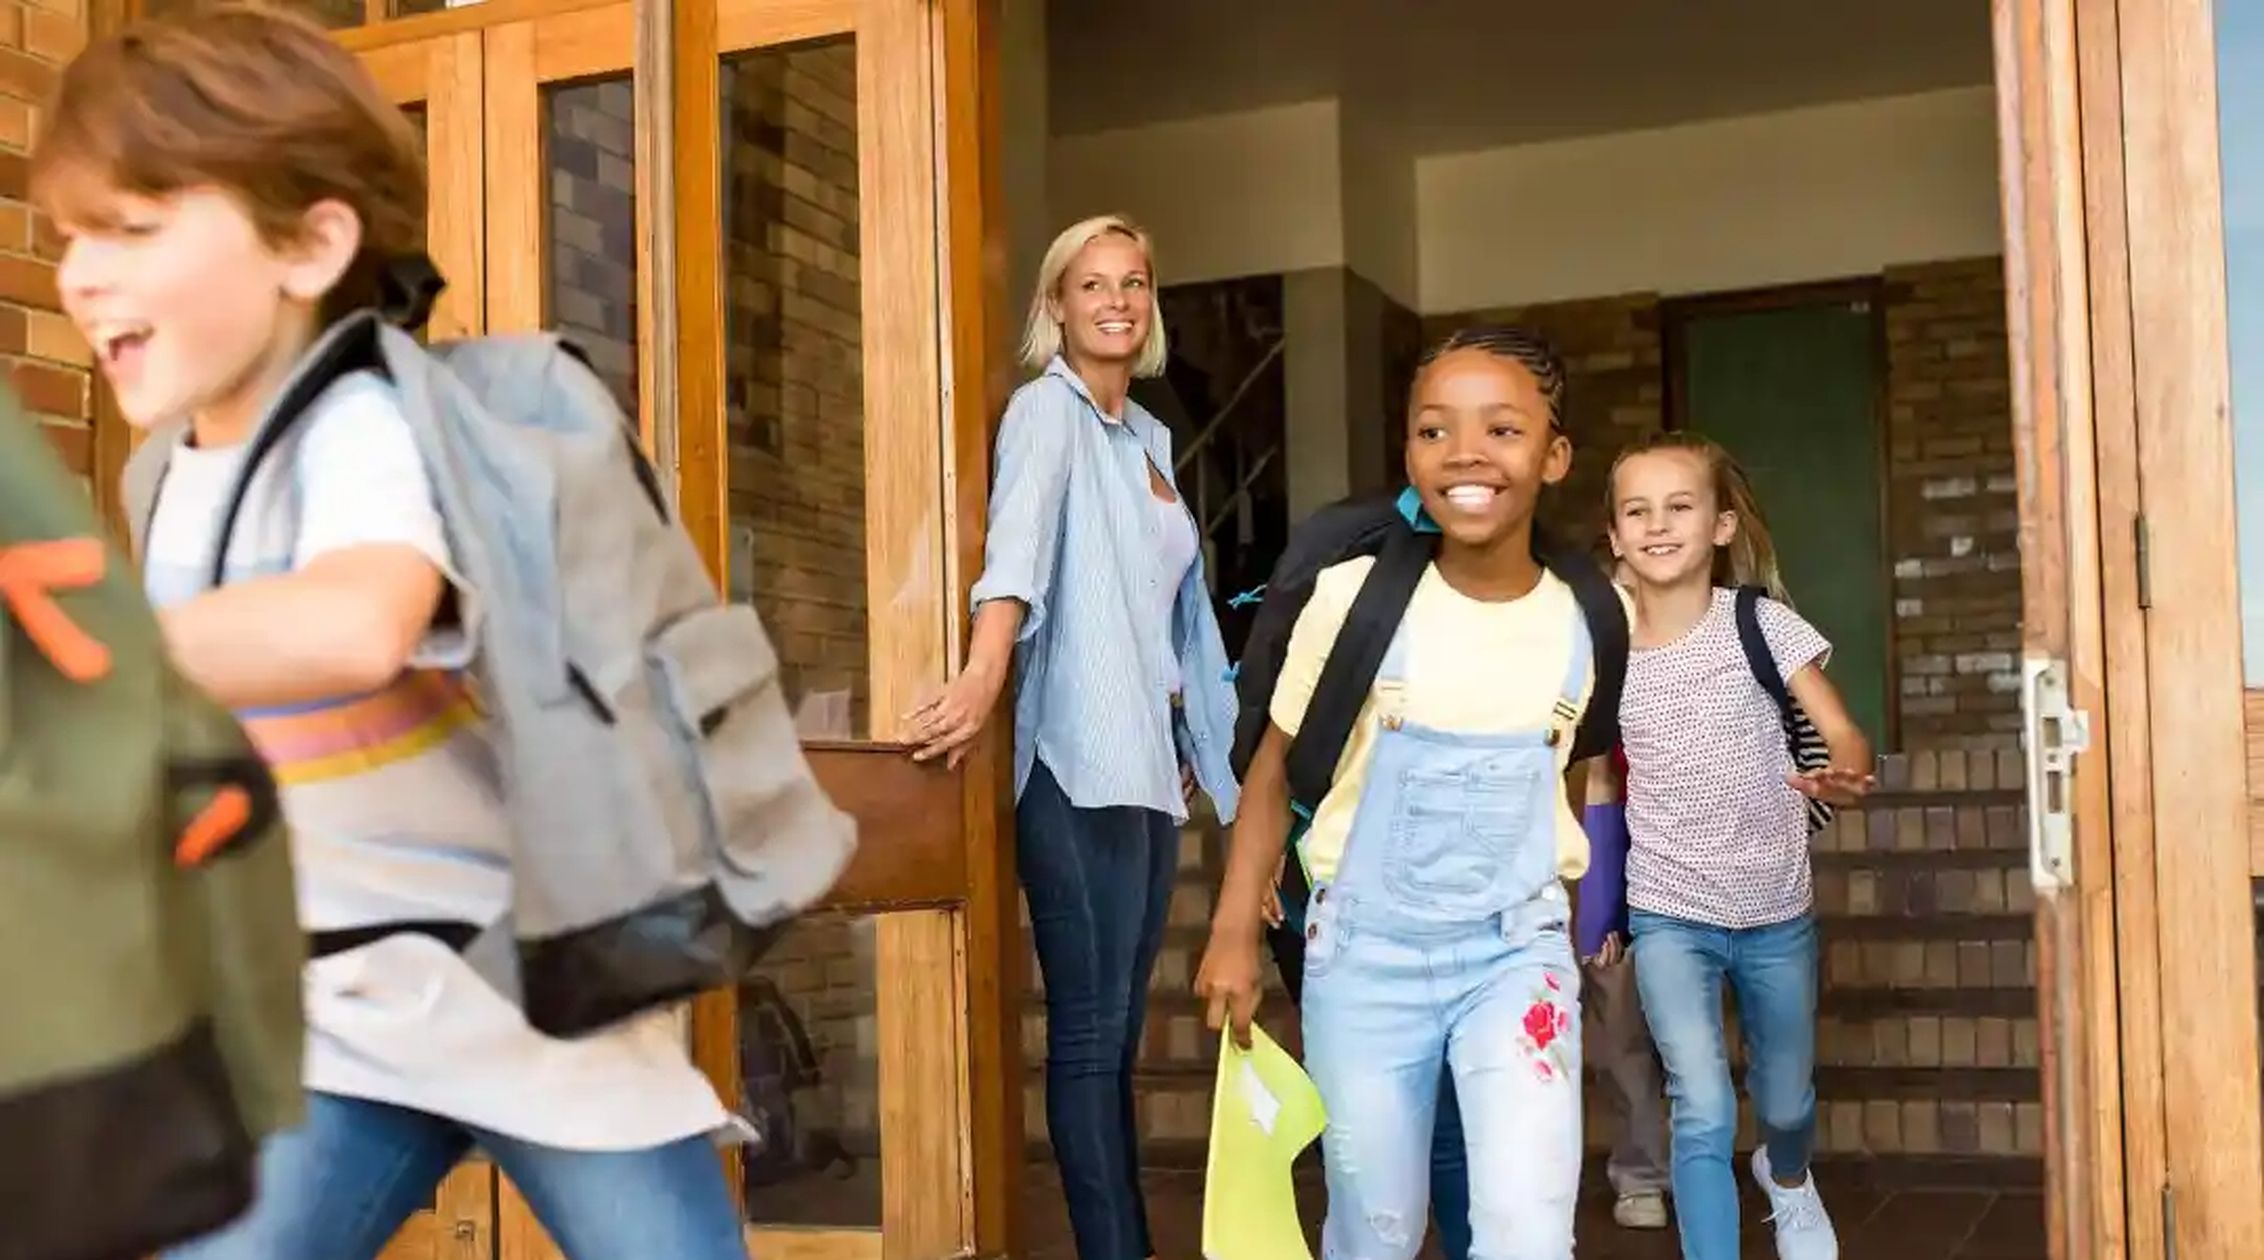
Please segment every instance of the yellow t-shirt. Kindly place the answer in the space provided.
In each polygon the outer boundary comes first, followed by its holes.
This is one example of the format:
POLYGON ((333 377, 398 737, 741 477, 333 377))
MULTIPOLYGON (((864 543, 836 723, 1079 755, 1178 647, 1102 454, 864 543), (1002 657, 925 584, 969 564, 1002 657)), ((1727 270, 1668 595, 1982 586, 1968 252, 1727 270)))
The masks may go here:
MULTIPOLYGON (((1404 617, 1406 675, 1401 699, 1405 721, 1438 730, 1466 734, 1499 734, 1547 727, 1563 684, 1579 605, 1569 586, 1550 573, 1524 598, 1498 604, 1472 599, 1454 590, 1433 567, 1421 579, 1404 617)), ((1317 576, 1314 589, 1292 632, 1270 707, 1272 723, 1293 737, 1299 729, 1326 660, 1373 559, 1363 556, 1331 566, 1317 576)), ((1381 721, 1373 691, 1347 741, 1331 790, 1317 807, 1305 837, 1305 858, 1314 882, 1333 880, 1365 782, 1381 721)), ((1556 793, 1558 870, 1561 878, 1576 879, 1585 873, 1589 859, 1588 839, 1564 792, 1556 793)), ((1567 766, 1572 744, 1566 739, 1555 748, 1560 770, 1567 766)), ((1582 705, 1594 682, 1584 683, 1582 705)))

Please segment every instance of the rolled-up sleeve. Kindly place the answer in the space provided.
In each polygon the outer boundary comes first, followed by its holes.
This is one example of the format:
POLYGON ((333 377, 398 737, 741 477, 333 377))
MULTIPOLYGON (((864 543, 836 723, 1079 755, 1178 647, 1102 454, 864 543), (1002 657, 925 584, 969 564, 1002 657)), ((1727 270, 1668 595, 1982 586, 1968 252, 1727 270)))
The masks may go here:
POLYGON ((971 595, 973 608, 1000 599, 1020 600, 1028 609, 1019 634, 1025 640, 1034 635, 1045 618, 1070 468, 1077 399, 1062 383, 1043 377, 1019 390, 1010 401, 998 435, 985 550, 985 568, 971 595))

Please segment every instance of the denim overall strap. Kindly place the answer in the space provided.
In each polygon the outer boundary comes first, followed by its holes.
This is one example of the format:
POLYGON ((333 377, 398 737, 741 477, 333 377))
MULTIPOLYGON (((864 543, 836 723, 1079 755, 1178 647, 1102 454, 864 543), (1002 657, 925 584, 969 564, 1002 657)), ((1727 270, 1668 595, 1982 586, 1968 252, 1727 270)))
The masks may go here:
POLYGON ((1568 739, 1577 727, 1583 712, 1583 701, 1588 693, 1590 677, 1593 667, 1593 642, 1584 613, 1576 609, 1572 622, 1571 640, 1558 699, 1552 711, 1552 717, 1559 739, 1568 739))

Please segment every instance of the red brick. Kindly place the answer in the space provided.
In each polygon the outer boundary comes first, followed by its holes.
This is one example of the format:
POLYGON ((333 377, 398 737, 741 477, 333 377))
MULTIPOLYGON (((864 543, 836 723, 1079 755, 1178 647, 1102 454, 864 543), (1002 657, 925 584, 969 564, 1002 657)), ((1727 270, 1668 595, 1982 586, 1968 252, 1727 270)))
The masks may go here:
POLYGON ((11 302, 38 309, 57 309, 57 297, 54 267, 48 263, 26 258, 0 255, 0 301, 11 302))
POLYGON ((87 426, 80 424, 58 424, 51 423, 40 426, 69 468, 83 477, 91 473, 91 433, 87 426))
POLYGON ((0 92, 24 101, 40 102, 47 100, 55 88, 59 75, 57 64, 11 49, 0 49, 0 92))
POLYGON ((84 371, 19 360, 10 369, 11 384, 27 409, 44 414, 82 420, 89 414, 88 397, 89 380, 84 371))
POLYGON ((83 20, 79 16, 42 9, 34 9, 22 13, 19 35, 23 47, 34 55, 59 64, 69 61, 83 48, 86 41, 86 32, 83 20))

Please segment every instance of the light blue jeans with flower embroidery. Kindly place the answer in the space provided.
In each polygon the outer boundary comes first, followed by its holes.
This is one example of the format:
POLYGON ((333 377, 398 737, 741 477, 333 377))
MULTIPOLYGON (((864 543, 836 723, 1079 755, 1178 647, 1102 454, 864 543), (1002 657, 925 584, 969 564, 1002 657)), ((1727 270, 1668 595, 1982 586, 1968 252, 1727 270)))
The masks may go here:
POLYGON ((1303 1022, 1307 1065, 1329 1110, 1324 1149, 1330 1202, 1323 1246, 1326 1260, 1404 1260, 1417 1254, 1428 1217, 1433 1128, 1443 1059, 1452 1074, 1466 1137, 1472 1260, 1570 1260, 1582 1152, 1578 981, 1569 942, 1557 931, 1519 942, 1491 923, 1480 933, 1423 942, 1361 932, 1335 950, 1323 976, 1308 973, 1303 1022))
POLYGON ((1307 1065, 1329 1114, 1324 1149, 1329 1197, 1323 1260, 1411 1260, 1422 1243, 1429 1212, 1432 1141, 1444 1064, 1458 1099, 1468 1163, 1472 1260, 1570 1260, 1582 1152, 1578 975, 1568 934, 1569 900, 1557 875, 1562 769, 1557 753, 1580 709, 1590 649, 1580 624, 1553 727, 1486 735, 1441 731, 1404 720, 1405 633, 1385 657, 1376 688, 1380 728, 1344 851, 1307 906, 1302 1017, 1307 1065))

